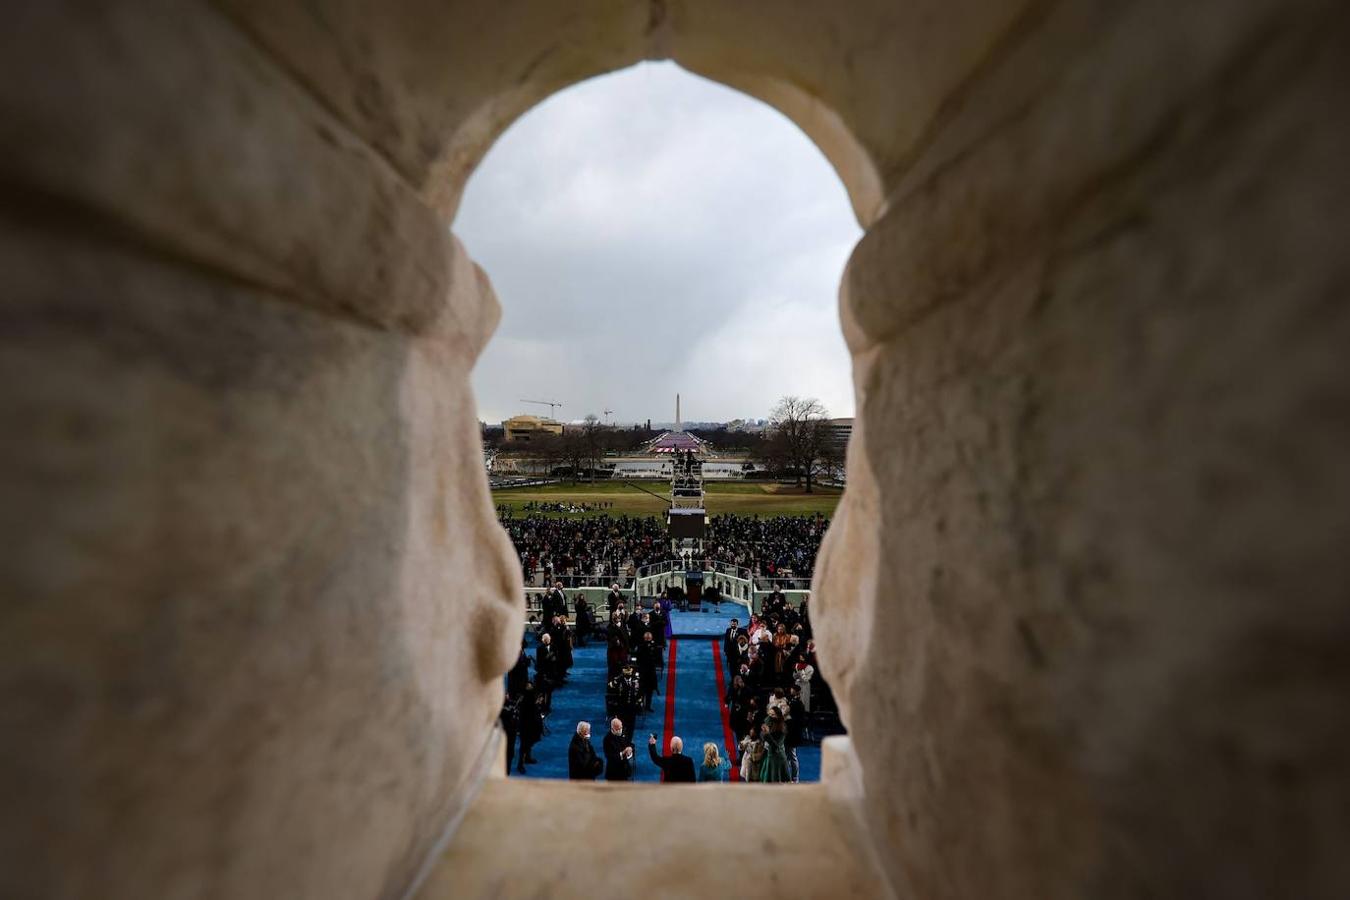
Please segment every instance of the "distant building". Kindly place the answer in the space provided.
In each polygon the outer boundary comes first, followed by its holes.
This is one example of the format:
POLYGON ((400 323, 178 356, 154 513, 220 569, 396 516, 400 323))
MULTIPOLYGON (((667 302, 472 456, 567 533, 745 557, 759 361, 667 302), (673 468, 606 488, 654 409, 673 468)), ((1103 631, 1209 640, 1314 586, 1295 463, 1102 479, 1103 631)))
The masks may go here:
POLYGON ((828 420, 827 426, 831 443, 842 450, 846 449, 853 428, 854 418, 837 418, 828 420))
POLYGON ((502 424, 504 441, 510 443, 519 442, 524 443, 543 435, 562 435, 564 428, 562 424, 554 420, 531 415, 520 415, 507 419, 502 424))

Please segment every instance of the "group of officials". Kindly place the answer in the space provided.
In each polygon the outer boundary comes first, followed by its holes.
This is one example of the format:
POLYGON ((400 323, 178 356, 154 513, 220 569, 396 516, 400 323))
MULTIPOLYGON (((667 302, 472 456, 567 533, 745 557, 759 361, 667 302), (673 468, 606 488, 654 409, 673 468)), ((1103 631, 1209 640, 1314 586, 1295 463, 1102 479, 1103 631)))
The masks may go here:
MULTIPOLYGON (((531 750, 545 733, 554 691, 564 686, 573 663, 572 647, 596 636, 606 641, 607 675, 606 710, 610 724, 598 750, 592 745, 590 723, 578 722, 568 753, 570 778, 627 781, 635 776, 634 736, 640 714, 651 711, 663 670, 669 610, 659 602, 647 609, 630 602, 615 583, 604 601, 609 613, 605 626, 599 626, 587 601, 579 594, 575 600, 576 630, 568 625, 568 602, 560 582, 545 593, 533 659, 522 640, 521 656, 507 678, 507 696, 500 719, 507 738, 506 767, 522 774, 536 761, 531 750)), ((669 756, 657 753, 655 733, 648 738, 649 756, 668 781, 721 780, 725 768, 736 764, 744 781, 796 782, 800 775, 797 748, 810 739, 809 718, 812 694, 826 689, 819 677, 807 600, 794 609, 781 592, 774 591, 744 627, 734 618, 722 638, 722 648, 731 679, 725 702, 735 739, 736 759, 723 762, 714 743, 707 743, 701 767, 683 753, 683 741, 672 736, 669 756)))
MULTIPOLYGON (((615 718, 610 721, 610 729, 602 743, 603 759, 591 745, 591 724, 584 721, 578 723, 568 751, 569 778, 573 780, 596 780, 602 773, 607 781, 633 781, 635 751, 631 736, 625 733, 621 719, 615 718)), ((663 773, 665 781, 673 783, 697 781, 696 770, 693 760, 683 754, 683 741, 678 737, 672 737, 670 755, 659 754, 656 748, 657 740, 654 734, 647 739, 649 758, 663 773)))
MULTIPOLYGON (((526 766, 536 762, 532 749, 547 732, 546 720, 552 709, 553 692, 566 684, 569 670, 573 667, 573 645, 584 646, 591 637, 606 641, 608 666, 606 709, 618 726, 605 738, 608 745, 622 738, 630 749, 639 714, 650 711, 663 669, 667 637, 668 609, 661 601, 646 609, 634 604, 630 610, 628 599, 615 583, 605 599, 609 614, 605 626, 598 625, 592 608, 580 593, 575 600, 575 628, 568 624, 568 602, 561 582, 557 582, 543 595, 541 620, 535 628, 537 642, 533 659, 523 639, 520 656, 507 677, 505 700, 499 718, 507 739, 506 766, 509 774, 514 763, 517 773, 526 774, 526 766)), ((626 767, 631 779, 632 755, 616 747, 606 776, 617 780, 626 767)))

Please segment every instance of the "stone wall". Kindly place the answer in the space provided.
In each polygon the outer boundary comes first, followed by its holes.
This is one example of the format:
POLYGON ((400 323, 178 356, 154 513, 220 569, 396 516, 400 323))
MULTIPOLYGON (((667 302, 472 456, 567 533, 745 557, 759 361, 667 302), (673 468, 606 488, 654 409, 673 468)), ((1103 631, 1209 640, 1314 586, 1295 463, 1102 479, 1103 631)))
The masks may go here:
POLYGON ((0 147, 4 168, 3 456, 5 569, 10 593, 0 625, 0 793, 7 798, 0 840, 0 895, 8 897, 399 897, 465 803, 489 762, 484 750, 500 704, 496 676, 515 659, 520 618, 520 570, 495 519, 484 479, 468 373, 498 316, 490 286, 441 223, 392 167, 217 11, 196 4, 51 4, 29 4, 3 36, 0 147))
POLYGON ((840 803, 864 822, 883 875, 847 878, 907 897, 1343 896, 1345 887, 1347 565, 1347 232, 1346 11, 1331 0, 819 2, 813 0, 463 3, 52 2, 18 6, 0 36, 0 189, 4 195, 0 530, 11 597, 0 617, 0 895, 20 897, 401 896, 413 886, 495 762, 487 736, 519 625, 520 578, 485 491, 468 372, 497 319, 492 289, 447 230, 466 177, 501 129, 554 90, 647 57, 665 57, 773 103, 798 122, 834 163, 868 232, 851 259, 839 300, 859 398, 846 495, 816 578, 822 661, 843 704, 861 768, 840 803))
POLYGON ((1342 707, 1350 672, 1338 659, 1350 633, 1347 557, 1335 548, 1350 530, 1344 445, 1350 397, 1344 232, 1350 128, 1327 116, 1347 79, 1347 16, 1329 6, 1135 3, 1058 5, 966 87, 961 106, 899 184, 850 262, 843 305, 860 401, 861 437, 855 432, 846 529, 833 532, 815 588, 823 611, 862 590, 867 648, 847 675, 848 721, 866 776, 868 817, 897 882, 920 897, 1336 896, 1348 882, 1347 861, 1327 843, 1345 828, 1330 797, 1347 797, 1346 769, 1333 761, 1350 736, 1342 707))

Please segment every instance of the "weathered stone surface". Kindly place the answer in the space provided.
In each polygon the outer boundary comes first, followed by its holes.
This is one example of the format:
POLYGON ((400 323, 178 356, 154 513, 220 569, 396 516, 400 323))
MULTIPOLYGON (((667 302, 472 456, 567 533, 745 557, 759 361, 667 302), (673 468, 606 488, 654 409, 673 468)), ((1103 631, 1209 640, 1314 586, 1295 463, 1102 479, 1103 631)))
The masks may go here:
MULTIPOLYGON (((850 265, 845 299, 860 387, 861 443, 881 493, 877 621, 847 669, 848 720, 865 770, 896 773, 870 785, 865 802, 894 870, 922 896, 1334 895, 1348 875, 1323 838, 1339 828, 1319 797, 1346 795, 1346 773, 1328 765, 1332 747, 1345 746, 1348 727, 1337 700, 1350 673, 1332 661, 1347 638, 1344 561, 1331 544, 1350 529, 1347 474, 1341 453, 1349 389, 1335 346, 1350 346, 1350 319, 1328 300, 1345 294, 1348 271, 1333 249, 1345 200, 1345 130, 1320 127, 1332 85, 1344 82, 1345 19, 1310 19, 1271 28, 1270 9, 1232 10, 1218 48, 1194 38, 1142 52, 1144 10, 1131 10, 1036 106, 912 189, 864 239, 850 265), (1178 71, 1179 96, 1157 90, 1153 65, 1178 71)), ((848 540, 828 544, 816 595, 846 594, 858 581, 848 540)))
MULTIPOLYGON (((401 893, 445 827, 476 767, 500 701, 488 685, 512 659, 518 636, 519 570, 493 515, 481 473, 467 369, 495 319, 492 297, 457 298, 459 308, 484 307, 478 322, 446 322, 432 335, 414 340, 322 315, 186 268, 89 241, 10 226, 0 244, 6 287, 0 363, 8 389, 1 407, 7 595, 0 630, 0 731, 4 736, 0 784, 7 803, 0 885, 3 896, 370 896, 401 893)), ((470 294, 487 289, 459 251, 470 294)))
POLYGON ((379 148, 450 218, 466 179, 496 137, 523 112, 561 87, 648 58, 672 58, 689 69, 738 88, 779 108, 813 138, 836 166, 864 225, 876 218, 886 197, 889 176, 902 170, 924 143, 946 97, 1012 34, 1018 34, 1040 4, 1005 0, 916 0, 822 4, 809 1, 728 4, 714 0, 631 0, 627 2, 521 3, 502 9, 478 3, 405 0, 375 4, 288 5, 250 0, 222 0, 235 19, 374 146, 379 148))
POLYGON ((786 787, 743 785, 732 790, 718 785, 681 786, 589 784, 490 778, 417 895, 426 898, 478 897, 587 898, 598 895, 691 898, 742 896, 788 896, 804 898, 885 897, 886 889, 868 856, 868 845, 848 807, 834 800, 825 785, 786 787), (766 830, 766 821, 782 826, 766 830))
POLYGON ((638 62, 648 55, 654 4, 640 0, 585 0, 568 3, 531 2, 502 5, 471 0, 394 0, 372 4, 350 3, 280 4, 264 0, 220 0, 220 5, 270 53, 402 172, 448 220, 452 219, 465 181, 497 136, 518 117, 550 94, 579 81, 638 62))
POLYGON ((387 163, 216 12, 203 4, 168 0, 108 4, 57 0, 18 4, 0 38, 0 149, 12 206, 45 218, 61 216, 69 227, 110 232, 157 255, 172 255, 301 303, 378 325, 416 332, 439 313, 450 283, 448 238, 443 223, 387 163))

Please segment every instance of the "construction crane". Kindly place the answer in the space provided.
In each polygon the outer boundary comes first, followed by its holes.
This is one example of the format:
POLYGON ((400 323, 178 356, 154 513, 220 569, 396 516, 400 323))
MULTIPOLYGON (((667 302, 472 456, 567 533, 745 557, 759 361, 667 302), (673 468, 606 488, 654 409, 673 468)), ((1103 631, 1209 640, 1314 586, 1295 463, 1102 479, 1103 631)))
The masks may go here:
POLYGON ((563 405, 561 402, 551 401, 545 401, 521 399, 519 402, 542 405, 546 405, 550 407, 550 418, 554 418, 554 409, 563 405))

